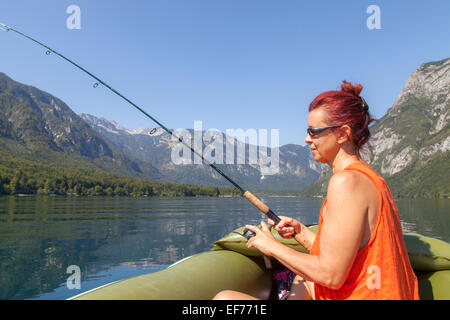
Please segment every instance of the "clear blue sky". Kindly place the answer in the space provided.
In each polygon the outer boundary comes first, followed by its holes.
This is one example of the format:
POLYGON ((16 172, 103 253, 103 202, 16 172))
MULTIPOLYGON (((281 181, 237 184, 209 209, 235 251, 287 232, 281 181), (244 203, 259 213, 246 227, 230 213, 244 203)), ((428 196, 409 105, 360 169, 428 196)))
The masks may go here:
MULTIPOLYGON (((338 1, 264 0, 73 0, 13 0, 0 0, 0 21, 36 38, 83 66, 125 95, 170 128, 192 128, 195 120, 203 120, 203 129, 280 129, 280 145, 289 143, 304 144, 308 105, 319 92, 337 89, 342 79, 360 83, 365 87, 362 93, 376 118, 382 117, 395 101, 409 76, 422 63, 444 59, 450 57, 450 0, 375 1, 353 0, 338 1), (73 3, 81 8, 81 30, 68 30, 66 8, 73 3), (374 3, 381 9, 381 30, 369 30, 366 25, 369 15, 365 10, 374 3)), ((128 128, 153 127, 153 123, 102 86, 93 90, 93 80, 55 55, 45 56, 45 50, 15 34, 0 31, 0 71, 21 82, 35 86, 62 99, 77 113, 88 113, 116 121, 128 128)))

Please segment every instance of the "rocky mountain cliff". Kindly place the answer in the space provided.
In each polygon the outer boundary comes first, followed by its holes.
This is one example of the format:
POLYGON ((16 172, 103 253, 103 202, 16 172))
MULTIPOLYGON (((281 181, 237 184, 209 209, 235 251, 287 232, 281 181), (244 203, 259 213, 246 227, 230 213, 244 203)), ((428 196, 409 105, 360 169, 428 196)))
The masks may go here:
POLYGON ((450 58, 439 61, 426 63, 422 65, 411 75, 393 106, 388 111, 386 115, 374 126, 372 131, 373 137, 370 143, 373 150, 373 157, 370 163, 390 182, 391 187, 398 196, 417 197, 428 197, 433 196, 450 197, 450 63, 450 58))
POLYGON ((420 166, 426 165, 436 155, 450 151, 449 111, 450 107, 450 59, 423 64, 410 76, 395 103, 388 111, 386 115, 373 127, 370 145, 373 149, 373 158, 370 162, 379 169, 382 174, 389 176, 396 174, 414 163, 420 166))
POLYGON ((117 173, 139 177, 155 178, 159 176, 158 170, 149 166, 141 168, 136 161, 115 148, 108 143, 76 114, 61 100, 39 89, 16 82, 3 73, 0 73, 0 149, 2 153, 31 160, 57 164, 71 167, 98 168, 117 173))
MULTIPOLYGON (((398 197, 450 197, 450 113, 450 58, 439 61, 426 63, 418 67, 416 71, 410 76, 394 104, 382 118, 370 128, 372 136, 369 141, 371 153, 364 157, 387 181, 394 195, 398 197)), ((309 187, 306 191, 308 195, 325 195, 329 174, 321 178, 316 184, 309 187)))

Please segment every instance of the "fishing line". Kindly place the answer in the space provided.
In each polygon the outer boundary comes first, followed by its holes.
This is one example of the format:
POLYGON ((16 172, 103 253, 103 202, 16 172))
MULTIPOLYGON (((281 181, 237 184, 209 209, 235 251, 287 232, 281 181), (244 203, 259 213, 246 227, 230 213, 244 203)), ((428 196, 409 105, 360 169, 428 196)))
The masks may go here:
MULTIPOLYGON (((0 22, 0 26, 3 26, 2 30, 7 32, 12 31, 47 49, 46 55, 53 53, 57 55, 93 78, 97 81, 92 87, 96 88, 101 84, 120 97, 158 125, 160 127, 192 151, 196 155, 200 157, 204 163, 208 165, 228 181, 241 192, 241 194, 263 213, 271 219, 277 224, 281 220, 268 206, 247 190, 245 190, 207 159, 206 159, 190 145, 184 142, 181 138, 177 136, 170 130, 140 107, 124 96, 119 92, 81 66, 71 60, 63 55, 44 44, 33 38, 15 29, 0 22)), ((253 231, 247 230, 251 232, 253 231)))

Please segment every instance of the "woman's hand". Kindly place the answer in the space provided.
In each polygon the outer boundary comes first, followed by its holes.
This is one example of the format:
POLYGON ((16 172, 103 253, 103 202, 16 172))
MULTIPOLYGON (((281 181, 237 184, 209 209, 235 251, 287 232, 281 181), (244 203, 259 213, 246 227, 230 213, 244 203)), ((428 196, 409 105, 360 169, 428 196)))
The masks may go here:
POLYGON ((281 244, 274 238, 274 237, 266 223, 262 221, 260 230, 257 226, 247 225, 244 227, 256 233, 256 235, 251 238, 247 241, 247 248, 255 247, 265 255, 268 256, 272 256, 275 251, 277 246, 281 244))
POLYGON ((292 218, 287 217, 283 216, 280 216, 281 221, 276 226, 273 220, 269 219, 268 220, 269 225, 273 226, 279 233, 281 237, 288 239, 293 237, 294 236, 294 232, 298 234, 302 231, 301 230, 302 224, 298 221, 292 218))

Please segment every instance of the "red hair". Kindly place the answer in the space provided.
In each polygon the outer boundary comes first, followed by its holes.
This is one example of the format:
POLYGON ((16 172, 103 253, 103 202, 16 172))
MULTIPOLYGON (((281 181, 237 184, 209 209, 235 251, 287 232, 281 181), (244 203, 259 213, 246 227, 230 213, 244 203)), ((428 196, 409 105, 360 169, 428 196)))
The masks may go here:
POLYGON ((368 106, 364 99, 359 95, 363 88, 364 87, 360 84, 353 85, 353 84, 344 80, 340 91, 329 91, 319 94, 311 103, 309 107, 310 112, 315 109, 320 107, 325 109, 327 112, 327 120, 330 125, 346 125, 350 126, 352 130, 351 139, 359 151, 362 146, 370 138, 369 124, 375 120, 370 115, 368 111, 368 106))

